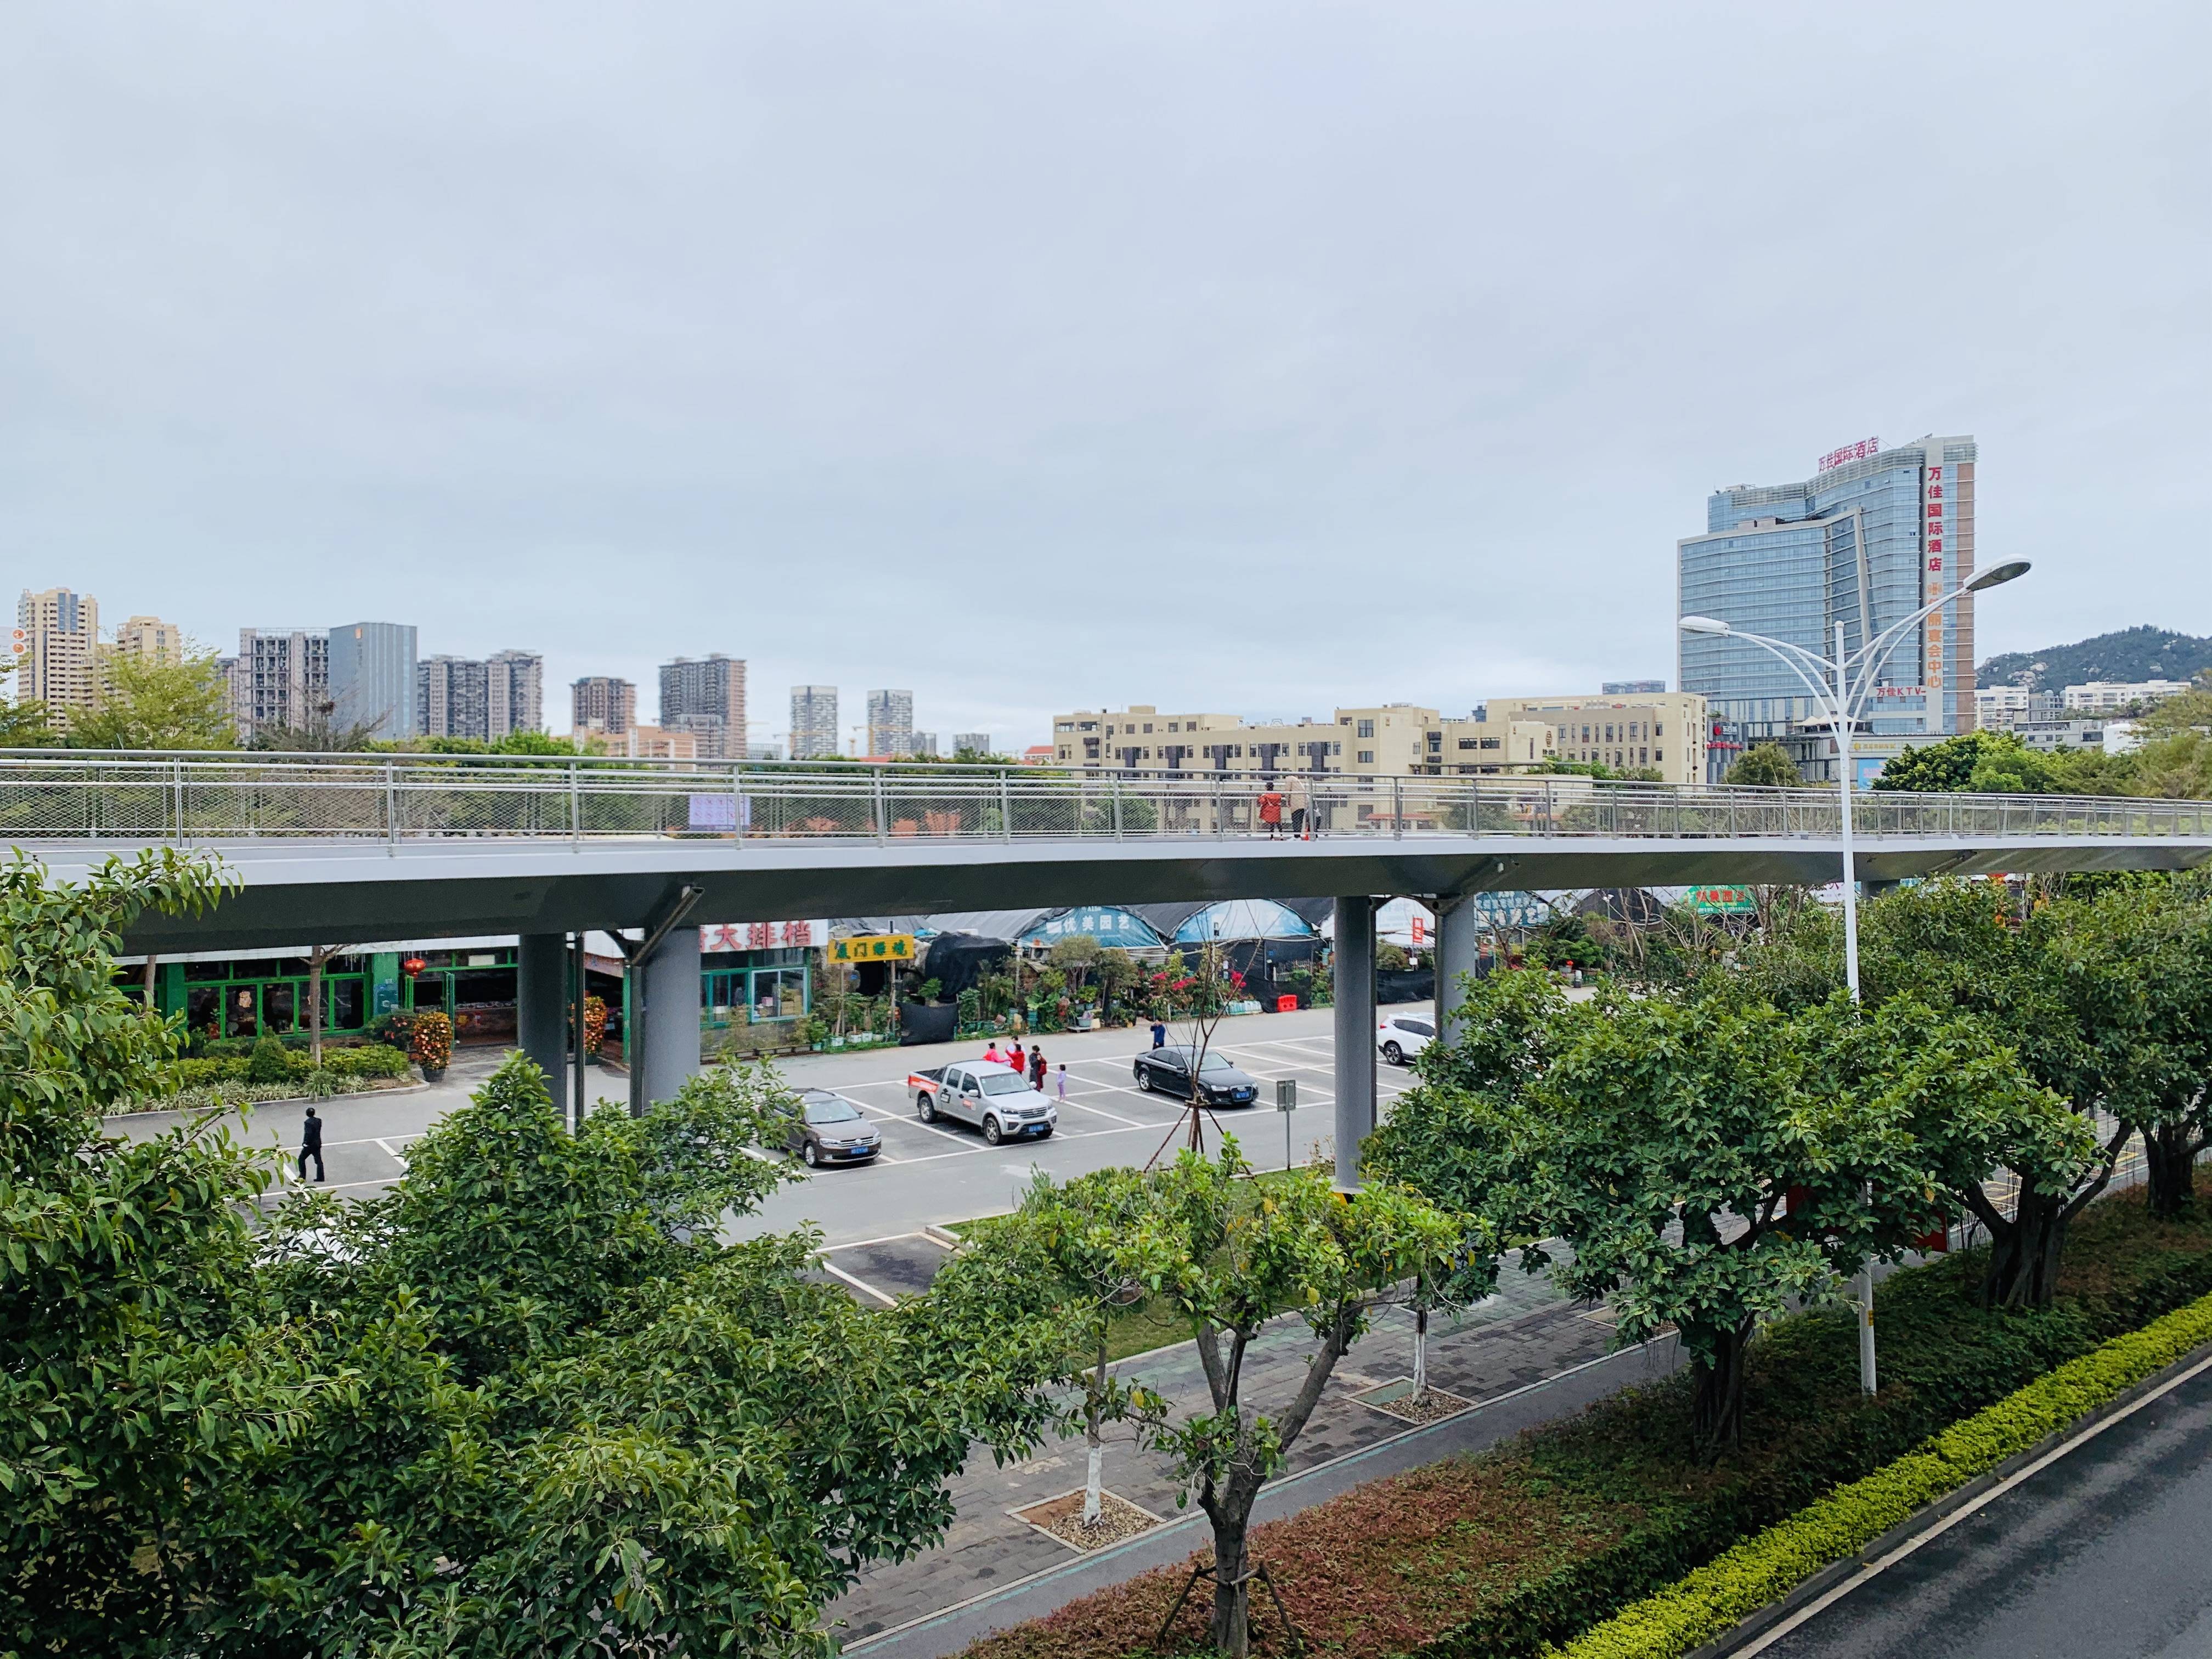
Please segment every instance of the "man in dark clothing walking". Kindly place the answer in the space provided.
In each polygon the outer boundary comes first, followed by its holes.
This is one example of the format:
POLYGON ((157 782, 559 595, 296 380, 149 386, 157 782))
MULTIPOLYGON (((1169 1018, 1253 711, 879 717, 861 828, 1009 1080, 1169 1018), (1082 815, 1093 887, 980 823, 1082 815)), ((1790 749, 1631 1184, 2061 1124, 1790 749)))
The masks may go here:
POLYGON ((313 1159, 317 1173, 315 1178, 318 1182, 326 1182, 322 1149, 322 1122, 312 1106, 307 1109, 302 1131, 302 1139, 298 1160, 299 1177, 304 1182, 309 1158, 313 1159))
POLYGON ((1156 1019, 1151 1028, 1152 1047, 1156 1049, 1165 1046, 1168 1034, 1166 1026, 1164 1023, 1156 1019))

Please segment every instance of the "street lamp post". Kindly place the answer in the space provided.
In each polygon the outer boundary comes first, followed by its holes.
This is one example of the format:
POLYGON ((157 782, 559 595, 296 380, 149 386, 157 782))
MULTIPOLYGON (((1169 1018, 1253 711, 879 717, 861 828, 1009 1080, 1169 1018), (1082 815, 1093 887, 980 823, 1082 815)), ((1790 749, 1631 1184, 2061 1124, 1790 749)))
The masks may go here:
MULTIPOLYGON (((1825 657, 1795 643, 1741 630, 1717 618, 1694 615, 1680 617, 1678 625, 1684 632, 1740 639, 1756 645, 1790 666, 1830 718, 1838 758, 1841 865, 1847 986, 1854 1005, 1860 1001, 1856 884, 1851 800, 1854 725, 1875 685, 1881 667, 1910 629, 1963 594, 1983 592, 2026 574, 2030 562, 2014 560, 2000 565, 1939 597, 1869 641, 1855 654, 1846 653, 1844 623, 1836 623, 1834 657, 1825 657)), ((1869 1395, 1877 1389, 1871 1260, 1862 1271, 1859 1289, 1861 1382, 1869 1395)))

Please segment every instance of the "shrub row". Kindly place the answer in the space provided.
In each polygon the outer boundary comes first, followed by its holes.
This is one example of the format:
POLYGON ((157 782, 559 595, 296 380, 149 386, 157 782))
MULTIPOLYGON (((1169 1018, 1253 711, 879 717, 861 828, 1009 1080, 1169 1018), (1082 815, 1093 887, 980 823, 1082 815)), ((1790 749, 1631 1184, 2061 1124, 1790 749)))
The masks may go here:
POLYGON ((1677 1659, 1781 1596, 1814 1572, 1845 1558, 1906 1520, 1917 1510, 2039 1443, 2212 1339, 2212 1296, 2207 1296, 2142 1329, 2112 1340, 1941 1433, 1916 1451, 1814 1503, 1581 1636, 1565 1649, 1565 1659, 1677 1659))
MULTIPOLYGON (((401 1050, 382 1043, 350 1048, 326 1048, 324 1055, 324 1068, 335 1077, 353 1079, 400 1078, 408 1075, 408 1058, 401 1050)), ((248 1055, 179 1059, 171 1070, 179 1090, 206 1087, 224 1081, 246 1081, 252 1061, 248 1055)), ((286 1073, 293 1081, 304 1082, 314 1070, 307 1053, 287 1048, 282 1055, 286 1073)))

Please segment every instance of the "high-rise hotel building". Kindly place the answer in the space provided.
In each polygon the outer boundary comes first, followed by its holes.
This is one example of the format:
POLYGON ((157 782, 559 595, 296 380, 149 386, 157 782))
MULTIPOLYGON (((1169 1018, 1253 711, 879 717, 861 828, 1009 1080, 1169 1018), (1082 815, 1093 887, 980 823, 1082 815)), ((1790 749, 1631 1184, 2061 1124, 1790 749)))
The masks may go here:
MULTIPOLYGON (((1850 653, 1973 574, 1976 446, 1972 436, 1932 436, 1888 449, 1870 439, 1824 456, 1814 477, 1802 483, 1718 489, 1708 500, 1708 532, 1678 542, 1678 614, 1706 616, 1832 657, 1838 623, 1850 653)), ((1963 594, 1899 641, 1879 673, 1864 715, 1875 734, 1909 736, 1962 732, 1975 726, 1973 598, 1963 594)), ((1735 745, 1789 738, 1796 724, 1820 718, 1814 701, 1790 667, 1759 647, 1723 635, 1680 635, 1678 686, 1706 697, 1716 728, 1728 730, 1716 762, 1735 745)))

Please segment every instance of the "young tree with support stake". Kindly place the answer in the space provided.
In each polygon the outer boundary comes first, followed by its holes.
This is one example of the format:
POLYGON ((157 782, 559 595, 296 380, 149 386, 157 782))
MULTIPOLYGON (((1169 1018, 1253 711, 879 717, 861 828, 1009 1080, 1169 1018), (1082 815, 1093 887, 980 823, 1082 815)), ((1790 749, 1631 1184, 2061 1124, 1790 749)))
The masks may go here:
POLYGON ((1082 1525, 1094 1527, 1101 1519, 1105 1424, 1133 1420, 1140 1442, 1158 1424, 1164 1405, 1151 1389, 1122 1383, 1108 1371, 1112 1319, 1142 1303, 1146 1288, 1127 1259, 1126 1247, 1131 1229, 1151 1199, 1144 1176, 1126 1169, 1109 1169, 1057 1186, 1048 1174, 1039 1170, 1008 1231, 1019 1246, 1035 1251, 1091 1366, 1085 1376, 1081 1411, 1087 1455, 1082 1525))
POLYGON ((1238 1659, 1248 1652, 1251 1579, 1259 1570, 1248 1551, 1252 1509, 1261 1490, 1299 1437, 1338 1362, 1366 1331, 1376 1307, 1404 1297, 1412 1280, 1446 1273, 1466 1233, 1466 1218, 1448 1214, 1403 1188, 1379 1181, 1347 1200, 1315 1169, 1254 1182, 1231 1136, 1214 1159, 1185 1151, 1171 1166, 1146 1178, 1146 1201, 1121 1247, 1121 1264, 1153 1299, 1174 1309, 1188 1324, 1196 1345, 1212 1407, 1158 1433, 1213 1530, 1212 1640, 1219 1653, 1238 1659), (1261 1329, 1283 1309, 1297 1310, 1317 1340, 1294 1396, 1269 1413, 1248 1401, 1247 1361, 1261 1329))

